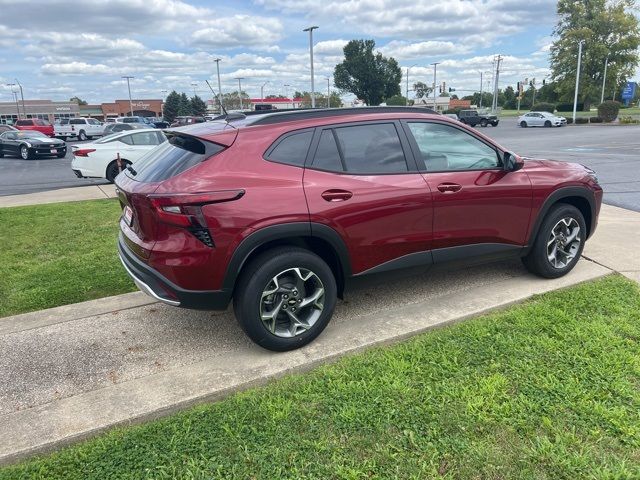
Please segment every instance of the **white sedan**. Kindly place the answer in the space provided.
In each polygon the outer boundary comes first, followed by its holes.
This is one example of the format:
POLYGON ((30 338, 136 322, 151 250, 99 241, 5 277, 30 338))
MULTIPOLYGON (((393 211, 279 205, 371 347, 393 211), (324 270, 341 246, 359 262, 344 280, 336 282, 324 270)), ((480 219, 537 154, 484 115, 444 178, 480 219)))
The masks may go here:
POLYGON ((82 178, 90 177, 105 178, 112 183, 120 170, 117 162, 118 154, 120 154, 122 168, 133 164, 148 152, 167 140, 163 132, 157 129, 138 129, 116 133, 102 138, 94 142, 76 145, 72 146, 73 159, 71 166, 77 177, 82 178))
POLYGON ((559 127, 567 124, 566 118, 557 116, 551 113, 542 111, 533 111, 518 117, 518 123, 522 128, 538 126, 547 127, 557 126, 559 127))

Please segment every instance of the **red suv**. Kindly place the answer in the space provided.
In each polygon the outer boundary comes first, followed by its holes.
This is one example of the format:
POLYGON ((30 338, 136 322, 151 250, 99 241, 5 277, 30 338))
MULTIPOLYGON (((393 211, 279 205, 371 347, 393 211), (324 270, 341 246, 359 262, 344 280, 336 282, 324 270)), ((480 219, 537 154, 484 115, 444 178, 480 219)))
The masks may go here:
POLYGON ((198 124, 166 132, 169 140, 118 176, 115 183, 123 210, 118 252, 125 267, 140 289, 166 304, 199 309, 226 309, 232 298, 237 319, 248 336, 265 348, 282 351, 299 347, 313 340, 327 325, 349 279, 392 270, 469 259, 488 261, 519 256, 529 270, 548 279, 564 275, 576 265, 588 237, 595 231, 603 192, 593 171, 578 164, 520 158, 473 129, 438 114, 402 107, 374 107, 365 109, 308 110, 229 117, 227 121, 198 124))
POLYGON ((33 130, 38 131, 50 137, 54 137, 54 126, 40 119, 23 119, 19 120, 15 123, 15 127, 20 130, 33 130))

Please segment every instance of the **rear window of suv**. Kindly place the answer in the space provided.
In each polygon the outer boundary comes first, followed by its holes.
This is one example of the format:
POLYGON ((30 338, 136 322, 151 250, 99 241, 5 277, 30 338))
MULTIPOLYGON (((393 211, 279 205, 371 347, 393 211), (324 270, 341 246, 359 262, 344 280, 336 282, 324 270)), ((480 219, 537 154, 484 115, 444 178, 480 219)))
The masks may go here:
POLYGON ((126 175, 137 181, 144 182, 160 182, 175 176, 202 162, 206 159, 222 151, 226 148, 214 143, 201 141, 192 137, 176 135, 169 137, 168 141, 144 155, 133 167, 135 174, 128 169, 126 175))

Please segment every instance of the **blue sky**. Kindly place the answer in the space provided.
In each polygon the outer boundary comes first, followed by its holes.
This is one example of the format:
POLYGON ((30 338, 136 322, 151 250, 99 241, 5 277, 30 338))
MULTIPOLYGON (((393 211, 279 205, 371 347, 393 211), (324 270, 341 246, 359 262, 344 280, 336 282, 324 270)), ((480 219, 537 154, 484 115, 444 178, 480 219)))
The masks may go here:
POLYGON ((10 101, 12 97, 6 83, 13 83, 16 77, 23 84, 26 98, 65 100, 76 95, 94 104, 127 97, 126 84, 120 76, 133 75, 132 93, 135 98, 159 98, 172 89, 193 94, 194 88, 202 96, 210 98, 204 79, 217 86, 213 59, 221 58, 222 89, 226 92, 237 89, 236 77, 244 77, 242 88, 253 97, 260 97, 260 87, 264 84, 264 94, 281 94, 310 89, 308 35, 301 30, 310 25, 318 25, 314 38, 316 90, 326 90, 326 78, 331 77, 335 64, 342 60, 342 46, 350 39, 373 38, 381 52, 397 59, 404 71, 410 65, 410 84, 418 80, 431 84, 433 77, 432 62, 438 62, 438 83, 444 81, 461 94, 480 88, 480 72, 491 71, 493 54, 504 55, 500 84, 501 89, 526 77, 540 80, 548 75, 548 50, 555 21, 556 2, 552 0, 450 0, 439 2, 420 0, 216 0, 90 0, 75 2, 64 0, 0 0, 0 101, 10 101))

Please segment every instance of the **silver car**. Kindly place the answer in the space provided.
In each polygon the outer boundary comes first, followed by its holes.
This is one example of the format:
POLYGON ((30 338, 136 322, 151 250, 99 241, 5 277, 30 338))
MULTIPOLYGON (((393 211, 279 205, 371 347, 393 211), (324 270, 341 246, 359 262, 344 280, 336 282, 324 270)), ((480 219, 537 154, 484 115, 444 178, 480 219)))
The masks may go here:
POLYGON ((557 116, 551 113, 542 111, 533 111, 518 117, 518 123, 522 128, 539 126, 542 127, 551 127, 555 126, 559 127, 567 124, 566 118, 557 116))

